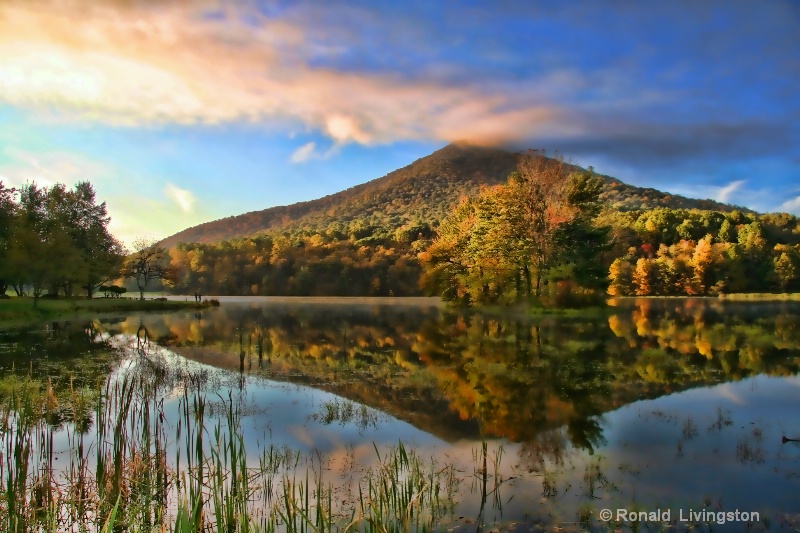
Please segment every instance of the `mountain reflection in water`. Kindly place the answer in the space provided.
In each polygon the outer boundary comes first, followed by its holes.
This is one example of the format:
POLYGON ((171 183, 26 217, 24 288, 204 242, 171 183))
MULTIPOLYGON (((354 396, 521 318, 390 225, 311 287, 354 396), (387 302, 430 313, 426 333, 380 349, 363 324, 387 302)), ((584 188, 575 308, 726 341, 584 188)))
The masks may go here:
POLYGON ((428 305, 390 305, 365 301, 344 304, 262 299, 223 301, 223 306, 198 313, 149 314, 49 326, 45 329, 8 331, 0 333, 0 365, 25 369, 61 384, 78 369, 81 382, 96 381, 116 366, 112 352, 98 348, 122 338, 140 340, 143 354, 158 347, 187 360, 225 371, 229 387, 246 389, 254 410, 249 433, 284 435, 289 446, 322 450, 335 456, 369 456, 373 441, 388 444, 409 437, 430 456, 465 453, 478 442, 495 439, 514 455, 501 474, 509 481, 499 490, 507 500, 501 514, 507 517, 529 516, 534 501, 561 517, 574 517, 581 505, 599 498, 605 507, 643 501, 670 506, 777 510, 785 524, 796 524, 796 484, 800 476, 800 445, 779 442, 782 435, 800 438, 800 379, 800 306, 796 303, 745 303, 703 299, 627 299, 614 302, 608 313, 588 317, 528 317, 447 310, 428 305), (278 382, 302 385, 312 389, 281 390, 278 382), (536 475, 535 483, 523 482, 520 472, 536 475))
POLYGON ((230 304, 196 315, 176 314, 130 318, 108 329, 133 334, 144 323, 153 341, 187 358, 220 367, 321 388, 388 413, 444 439, 503 437, 514 442, 527 441, 546 430, 566 426, 572 444, 591 450, 603 441, 599 415, 639 399, 652 398, 693 387, 739 380, 759 374, 782 376, 797 374, 800 363, 800 307, 796 304, 743 304, 701 299, 650 300, 621 300, 608 317, 528 319, 441 311, 437 308, 355 305, 341 306, 246 303, 230 304))

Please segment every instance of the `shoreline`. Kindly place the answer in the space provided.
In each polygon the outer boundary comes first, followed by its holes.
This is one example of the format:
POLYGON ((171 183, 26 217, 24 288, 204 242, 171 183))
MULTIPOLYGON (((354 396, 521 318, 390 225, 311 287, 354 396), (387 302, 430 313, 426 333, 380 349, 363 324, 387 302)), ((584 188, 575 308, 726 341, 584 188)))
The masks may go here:
POLYGON ((205 309, 215 306, 209 302, 200 303, 191 301, 151 298, 143 300, 128 298, 74 298, 40 299, 37 308, 33 308, 33 297, 14 297, 0 300, 0 328, 20 326, 41 321, 57 320, 74 317, 79 318, 86 314, 93 315, 105 313, 136 311, 173 311, 193 309, 205 309))

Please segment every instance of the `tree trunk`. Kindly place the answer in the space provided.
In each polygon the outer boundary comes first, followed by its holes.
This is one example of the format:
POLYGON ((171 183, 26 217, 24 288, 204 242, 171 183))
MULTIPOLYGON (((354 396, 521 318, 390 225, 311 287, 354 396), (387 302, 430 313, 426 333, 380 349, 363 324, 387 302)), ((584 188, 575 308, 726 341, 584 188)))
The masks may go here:
POLYGON ((530 296, 532 292, 532 285, 531 274, 530 269, 528 265, 525 265, 524 270, 525 279, 526 283, 527 295, 530 296))

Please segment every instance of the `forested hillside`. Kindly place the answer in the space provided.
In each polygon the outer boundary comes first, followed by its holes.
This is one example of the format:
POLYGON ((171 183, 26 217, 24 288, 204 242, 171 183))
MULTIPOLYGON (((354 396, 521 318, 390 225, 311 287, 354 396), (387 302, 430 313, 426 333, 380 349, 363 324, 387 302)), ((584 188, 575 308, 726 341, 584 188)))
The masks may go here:
POLYGON ((316 200, 271 208, 211 222, 187 229, 163 241, 162 245, 171 247, 180 242, 214 243, 239 237, 251 236, 267 231, 274 233, 334 231, 354 234, 365 233, 366 228, 381 228, 388 235, 398 228, 408 224, 438 221, 461 196, 475 192, 481 184, 495 184, 504 181, 515 166, 515 157, 512 153, 495 149, 450 145, 386 176, 316 200))
POLYGON ((573 284, 591 270, 592 290, 604 293, 609 281, 611 294, 713 294, 724 292, 799 290, 800 281, 800 227, 796 216, 785 214, 760 215, 749 210, 709 200, 696 200, 630 185, 562 162, 566 174, 591 181, 597 207, 581 207, 583 200, 563 196, 561 202, 570 222, 551 235, 565 253, 545 254, 535 261, 524 259, 535 236, 514 234, 530 224, 503 225, 489 207, 501 213, 514 203, 514 187, 508 183, 508 176, 519 171, 525 156, 496 149, 451 145, 386 176, 321 199, 242 215, 190 228, 161 242, 171 248, 172 264, 177 275, 174 291, 215 294, 290 295, 387 295, 450 294, 457 287, 455 299, 468 303, 505 302, 539 294, 530 281, 542 286, 542 296, 560 286, 573 284), (481 208, 466 217, 459 232, 453 230, 452 221, 466 198, 473 198, 481 208), (449 230, 450 238, 458 234, 483 239, 463 240, 470 248, 469 255, 441 243, 449 230), (448 275, 437 281, 430 274, 436 270, 435 260, 449 265, 448 275), (589 256, 577 246, 590 236, 598 242, 589 256), (516 264, 499 261, 506 252, 517 254, 516 264), (450 219, 450 230, 440 225, 450 219), (588 213, 574 218, 576 210, 588 213), (529 244, 514 241, 523 236, 529 244))
MULTIPOLYGON (((476 194, 481 185, 495 185, 505 182, 511 172, 517 168, 518 154, 499 149, 452 144, 385 176, 320 199, 256 211, 191 227, 162 241, 161 245, 171 249, 179 243, 213 243, 265 233, 276 235, 284 232, 309 234, 332 231, 352 235, 375 233, 391 236, 398 228, 423 224, 435 227, 463 196, 476 194)), ((609 176, 599 175, 604 182, 601 197, 612 208, 622 210, 650 209, 660 207, 730 211, 737 207, 710 200, 691 199, 647 188, 634 187, 609 176)))

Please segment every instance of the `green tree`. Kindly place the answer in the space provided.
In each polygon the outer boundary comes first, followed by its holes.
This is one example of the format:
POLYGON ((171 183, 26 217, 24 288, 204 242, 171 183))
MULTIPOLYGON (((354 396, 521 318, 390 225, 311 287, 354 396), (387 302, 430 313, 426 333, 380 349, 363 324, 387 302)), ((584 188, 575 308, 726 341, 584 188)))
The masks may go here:
POLYGON ((11 244, 12 229, 17 211, 17 206, 14 200, 15 189, 10 189, 5 187, 2 181, 0 181, 0 297, 4 297, 8 288, 9 262, 9 252, 11 244))
POLYGON ((79 254, 63 222, 52 208, 53 203, 52 198, 59 196, 57 189, 41 189, 34 184, 29 184, 20 189, 19 211, 12 229, 12 235, 8 261, 11 274, 19 283, 30 285, 34 299, 34 307, 38 307, 38 301, 46 288, 55 285, 75 275, 80 263, 79 254))
POLYGON ((133 243, 134 252, 126 258, 123 265, 122 273, 124 277, 135 279, 140 293, 140 300, 144 299, 143 294, 150 282, 155 279, 159 279, 168 284, 175 280, 175 273, 171 265, 168 251, 151 240, 140 238, 133 243))
POLYGON ((125 254, 124 246, 109 233, 108 229, 109 219, 105 202, 97 205, 95 190, 89 182, 81 182, 76 185, 68 198, 69 230, 81 256, 82 264, 82 287, 86 290, 87 296, 91 298, 94 290, 101 285, 118 277, 125 254))
POLYGON ((720 228, 718 241, 725 243, 733 243, 737 242, 738 237, 735 229, 727 218, 722 222, 720 228))
POLYGON ((562 279, 572 279, 581 287, 604 292, 608 286, 608 282, 606 266, 599 260, 602 253, 610 249, 609 233, 610 227, 597 225, 596 220, 602 208, 600 197, 603 184, 590 167, 587 172, 573 175, 567 191, 567 204, 574 209, 573 217, 559 226, 555 236, 556 248, 554 262, 554 269, 561 265, 562 279))

